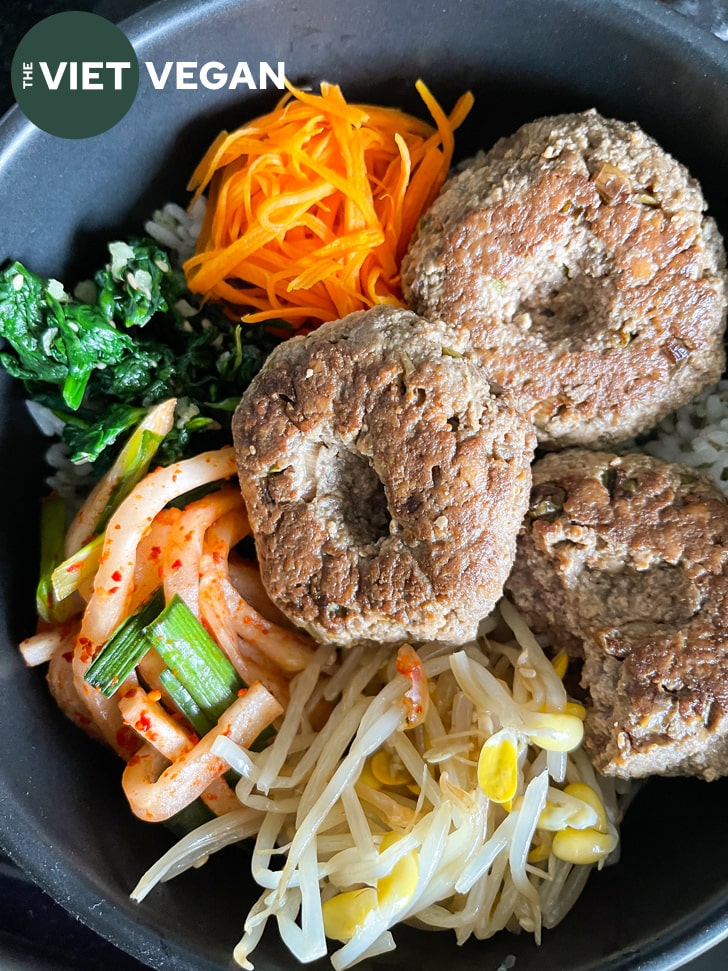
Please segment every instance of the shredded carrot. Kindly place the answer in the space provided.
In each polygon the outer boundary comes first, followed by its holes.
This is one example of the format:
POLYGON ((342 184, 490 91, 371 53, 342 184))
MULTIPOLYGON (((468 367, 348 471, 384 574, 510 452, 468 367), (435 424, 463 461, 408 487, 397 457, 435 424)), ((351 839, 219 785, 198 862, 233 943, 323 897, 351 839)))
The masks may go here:
POLYGON ((379 303, 401 305, 400 264, 418 220, 436 196, 447 175, 454 151, 454 133, 470 111, 474 100, 469 91, 458 100, 449 118, 421 80, 415 86, 435 122, 434 126, 394 108, 347 103, 339 87, 322 82, 320 95, 302 91, 288 84, 288 93, 271 113, 231 133, 221 132, 194 171, 188 187, 194 194, 193 202, 208 189, 208 208, 196 252, 184 266, 190 290, 249 311, 242 318, 249 322, 284 320, 296 329, 311 330, 321 323, 379 303))

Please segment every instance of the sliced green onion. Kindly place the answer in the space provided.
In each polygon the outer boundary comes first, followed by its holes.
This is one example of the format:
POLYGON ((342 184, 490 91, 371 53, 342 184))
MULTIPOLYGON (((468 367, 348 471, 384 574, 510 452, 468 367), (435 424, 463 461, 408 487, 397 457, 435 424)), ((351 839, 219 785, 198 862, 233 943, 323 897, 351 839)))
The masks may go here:
MULTIPOLYGON (((149 650, 155 649, 167 666, 159 675, 159 681, 173 703, 201 737, 209 731, 246 686, 226 656, 180 597, 176 596, 164 607, 164 589, 160 588, 142 607, 119 626, 87 671, 85 680, 110 697, 125 680, 149 650)), ((250 749, 261 750, 276 730, 270 725, 256 739, 250 749)))
POLYGON ((159 680, 180 712, 190 723, 201 738, 213 727, 213 723, 207 716, 184 686, 169 669, 164 669, 159 676, 159 680))
POLYGON ((164 826, 180 839, 202 825, 216 818, 214 813, 198 798, 187 806, 164 822, 164 826))
POLYGON ((157 619, 149 625, 145 632, 150 645, 157 651, 173 674, 185 688, 208 718, 216 722, 245 686, 230 662, 199 621, 180 598, 176 594, 157 619))
POLYGON ((249 750, 256 752, 260 752, 267 747, 270 739, 276 735, 277 731, 275 727, 271 724, 264 728, 251 744, 250 743, 249 750))
POLYGON ((66 522, 66 512, 64 500, 56 493, 44 500, 41 511, 41 531, 40 576, 36 590, 36 606, 38 614, 46 621, 64 621, 68 615, 67 605, 62 609, 57 601, 61 599, 55 596, 52 578, 55 567, 63 557, 66 522))
POLYGON ((50 577, 53 595, 56 601, 60 603, 78 589, 83 581, 94 574, 98 567, 99 560, 103 546, 104 536, 100 535, 91 540, 87 543, 72 556, 66 559, 55 568, 50 577))
POLYGON ((119 626, 90 666, 85 676, 87 683, 101 690, 104 695, 111 697, 149 650, 150 643, 145 634, 146 629, 160 613, 164 605, 164 589, 159 588, 135 613, 131 615, 119 626))
POLYGON ((59 604, 77 590, 83 581, 93 575, 97 568, 103 544, 103 532, 111 516, 146 474, 153 459, 173 422, 175 398, 161 403, 147 412, 141 411, 142 419, 128 438, 112 466, 105 475, 87 504, 87 518, 93 525, 81 535, 71 527, 76 545, 85 542, 72 556, 64 559, 62 544, 52 566, 52 595, 59 604))
MULTIPOLYGON (((187 690, 169 669, 164 669, 159 676, 160 682, 179 711, 190 723, 201 738, 214 726, 214 722, 210 719, 195 701, 187 690)), ((276 733, 276 729, 270 724, 264 729, 249 746, 250 750, 258 752, 263 750, 276 733)), ((238 774, 230 770, 224 777, 233 789, 239 778, 238 774)), ((230 705, 236 697, 230 697, 230 705)))
POLYGON ((114 476, 118 478, 94 527, 94 532, 102 532, 112 515, 137 484, 147 473, 152 460, 165 436, 144 426, 143 421, 127 439, 114 464, 113 470, 114 476))
POLYGON ((220 480, 214 482, 206 483, 191 490, 173 499, 168 503, 168 507, 182 509, 194 501, 195 501, 220 490, 221 486, 220 480))

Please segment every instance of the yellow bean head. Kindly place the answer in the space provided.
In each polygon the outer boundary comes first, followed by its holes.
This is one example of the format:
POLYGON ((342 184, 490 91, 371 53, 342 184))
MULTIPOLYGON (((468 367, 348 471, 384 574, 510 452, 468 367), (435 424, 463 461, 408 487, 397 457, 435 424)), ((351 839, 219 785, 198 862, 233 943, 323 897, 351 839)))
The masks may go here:
POLYGON ((523 713, 525 725, 525 731, 531 743, 549 751, 566 752, 571 751, 580 745, 583 737, 583 721, 575 715, 558 712, 543 712, 527 711, 523 713))
POLYGON ((546 832, 537 834, 539 841, 533 845, 528 855, 527 859, 529 863, 535 863, 542 862, 548 859, 551 854, 552 840, 553 838, 551 833, 546 832))
POLYGON ((360 781, 373 789, 377 790, 381 789, 382 784, 373 772, 372 763, 372 759, 368 758, 365 762, 360 775, 360 781))
POLYGON ((579 830, 567 828, 554 834, 552 846, 552 852, 559 859, 575 864, 593 864, 610 854, 615 848, 617 844, 617 839, 614 835, 607 833, 600 833, 595 829, 591 828, 579 830))
POLYGON ((363 925, 368 915, 376 909, 378 905, 377 891, 369 886, 359 889, 337 894, 323 903, 322 908, 325 936, 331 939, 343 942, 349 941, 363 925))
POLYGON ((599 821, 599 815, 591 804, 564 790, 550 789, 547 801, 539 817, 537 828, 554 832, 570 827, 574 829, 584 829, 596 827, 599 821))
POLYGON ((518 783, 518 746, 514 733, 507 729, 503 729, 485 741, 480 752, 477 771, 479 787, 489 800, 501 804, 509 802, 516 794, 518 783))
POLYGON ((562 650, 557 653, 553 658, 551 662, 555 672, 560 679, 563 679, 567 672, 569 663, 569 658, 566 652, 562 650))
POLYGON ((394 758, 387 752, 383 750, 379 750, 372 756, 370 766, 372 772, 374 776, 382 785, 393 786, 401 785, 412 781, 410 774, 398 759, 394 758))
POLYGON ((607 833, 607 820, 605 808, 601 799, 597 792, 590 786, 584 783, 571 783, 565 787, 564 792, 580 800, 590 806, 597 813, 597 820, 594 824, 594 828, 601 833, 607 833))
MULTIPOLYGON (((404 908, 412 898, 416 890, 419 877, 419 864, 417 850, 411 850, 398 860, 389 874, 377 880, 377 894, 379 907, 391 912, 396 912, 404 908)), ((401 837, 396 832, 389 832, 383 837, 380 846, 380 853, 398 841, 401 837)))

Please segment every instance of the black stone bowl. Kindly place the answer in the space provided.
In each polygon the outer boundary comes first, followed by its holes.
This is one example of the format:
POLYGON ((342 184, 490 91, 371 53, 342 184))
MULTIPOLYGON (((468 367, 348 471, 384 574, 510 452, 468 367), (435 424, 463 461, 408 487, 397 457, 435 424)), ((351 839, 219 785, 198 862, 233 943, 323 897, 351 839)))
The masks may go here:
MULTIPOLYGON (((413 84, 421 76, 447 108, 466 87, 475 91, 476 107, 457 139, 461 157, 541 114, 595 107, 607 115, 637 121, 698 176, 723 232, 728 232, 728 53, 719 41, 649 0, 311 0, 188 0, 160 3, 124 23, 141 62, 285 62, 288 76, 296 83, 326 79, 342 84, 349 99, 372 99, 421 112, 413 84)), ((244 852, 232 850, 156 891, 139 907, 127 899, 139 876, 173 841, 169 831, 134 820, 119 789, 120 763, 66 721, 46 692, 42 671, 25 669, 14 645, 33 629, 33 604, 43 444, 28 421, 18 389, 5 380, 0 387, 0 444, 3 464, 0 575, 0 836, 6 852, 66 908, 108 939, 154 968, 196 971, 227 969, 247 908, 256 897, 244 852)), ((457 948, 453 937, 400 928, 397 952, 367 963, 366 968, 495 969, 508 954, 516 955, 516 971, 675 968, 728 934, 728 783, 657 779, 648 783, 636 799, 624 824, 622 862, 593 876, 572 914, 537 947, 528 936, 503 936, 457 948)), ((44 135, 13 109, 0 126, 0 260, 17 257, 39 272, 73 282, 105 259, 104 243, 121 232, 138 230, 154 208, 169 199, 185 202, 185 179, 213 135, 270 107, 277 91, 154 90, 143 66, 139 95, 126 118, 104 135, 76 142, 44 135)), ((289 968, 295 964, 271 932, 254 955, 260 971, 289 968)))

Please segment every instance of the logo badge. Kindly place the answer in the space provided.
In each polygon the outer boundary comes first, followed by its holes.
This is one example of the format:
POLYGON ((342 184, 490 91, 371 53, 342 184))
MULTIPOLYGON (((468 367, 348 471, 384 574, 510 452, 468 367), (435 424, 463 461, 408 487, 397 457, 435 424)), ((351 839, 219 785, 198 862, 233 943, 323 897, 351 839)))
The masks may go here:
POLYGON ((11 83, 17 103, 28 119, 45 132, 62 138, 77 139, 91 137, 107 131, 124 117, 133 103, 139 84, 139 66, 133 47, 121 29, 103 17, 88 12, 70 11, 49 16, 29 30, 18 46, 11 67, 11 83))

